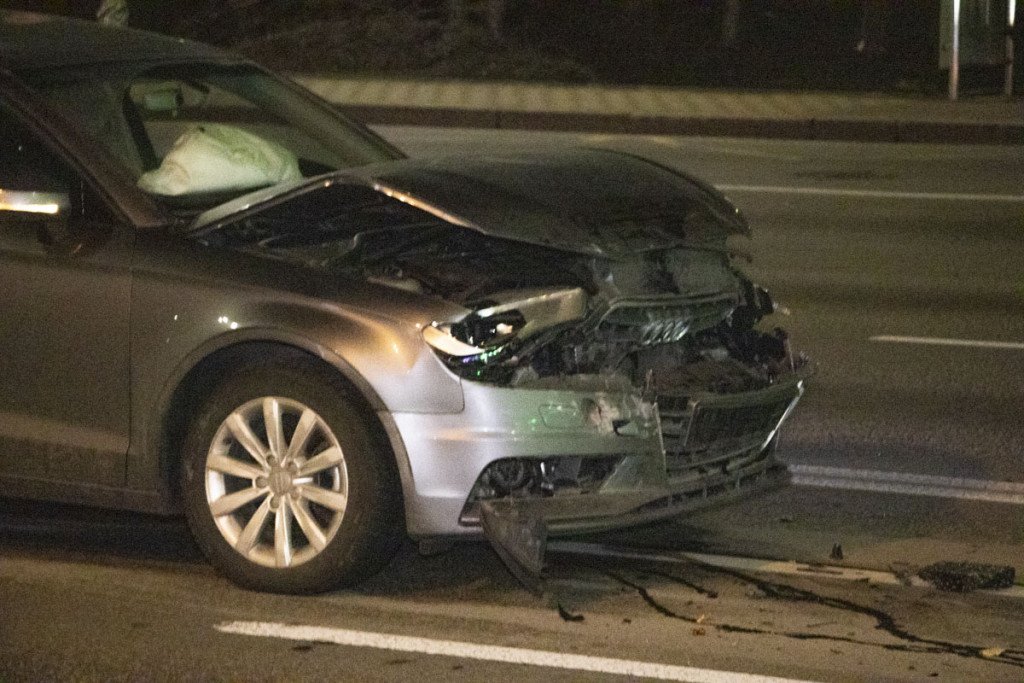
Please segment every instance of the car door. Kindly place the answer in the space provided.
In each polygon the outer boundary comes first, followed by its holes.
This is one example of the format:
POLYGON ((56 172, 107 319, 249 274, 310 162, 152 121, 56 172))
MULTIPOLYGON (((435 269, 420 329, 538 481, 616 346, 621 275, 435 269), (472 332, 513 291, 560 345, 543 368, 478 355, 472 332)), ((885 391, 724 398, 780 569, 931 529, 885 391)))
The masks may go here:
POLYGON ((0 100, 0 416, 0 491, 48 497, 46 482, 114 486, 123 485, 129 429, 129 340, 130 260, 133 231, 113 218, 113 214, 59 152, 0 100))

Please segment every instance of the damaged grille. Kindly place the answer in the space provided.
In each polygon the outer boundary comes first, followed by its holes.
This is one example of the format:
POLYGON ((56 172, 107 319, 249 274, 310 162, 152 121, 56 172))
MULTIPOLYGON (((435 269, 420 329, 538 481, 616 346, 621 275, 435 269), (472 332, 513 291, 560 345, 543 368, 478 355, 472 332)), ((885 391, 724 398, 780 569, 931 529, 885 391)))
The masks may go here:
POLYGON ((753 392, 731 395, 706 395, 698 397, 675 395, 663 395, 658 397, 659 412, 662 424, 668 476, 671 481, 705 473, 718 467, 727 472, 743 465, 760 456, 762 447, 801 394, 800 383, 791 383, 753 392))
POLYGON ((670 343, 680 340, 687 334, 711 328, 719 323, 736 307, 738 300, 735 294, 730 293, 686 301, 683 305, 678 302, 678 297, 673 297, 672 302, 660 301, 655 298, 618 300, 602 313, 596 328, 597 335, 609 342, 628 342, 645 346, 670 343))

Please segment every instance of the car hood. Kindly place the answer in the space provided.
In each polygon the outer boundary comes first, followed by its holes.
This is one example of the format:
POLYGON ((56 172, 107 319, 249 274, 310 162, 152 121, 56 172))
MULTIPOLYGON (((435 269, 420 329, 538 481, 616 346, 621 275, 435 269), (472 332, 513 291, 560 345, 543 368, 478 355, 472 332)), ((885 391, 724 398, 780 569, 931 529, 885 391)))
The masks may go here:
POLYGON ((453 224, 492 236, 573 252, 611 257, 677 245, 719 242, 731 234, 749 235, 749 226, 740 212, 717 190, 699 180, 633 155, 603 150, 579 149, 544 154, 408 159, 374 165, 271 188, 238 199, 204 213, 193 223, 191 231, 205 232, 244 213, 250 213, 278 203, 283 198, 327 188, 338 182, 359 182, 453 224))

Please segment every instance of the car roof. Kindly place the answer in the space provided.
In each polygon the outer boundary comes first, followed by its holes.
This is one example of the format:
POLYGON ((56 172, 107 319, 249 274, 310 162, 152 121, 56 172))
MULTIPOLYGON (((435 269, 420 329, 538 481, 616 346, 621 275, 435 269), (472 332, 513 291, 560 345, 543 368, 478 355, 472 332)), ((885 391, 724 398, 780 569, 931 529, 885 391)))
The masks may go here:
POLYGON ((231 57, 228 53, 199 43, 138 30, 110 26, 79 19, 11 10, 0 10, 0 67, 13 71, 80 66, 102 63, 121 62, 220 60, 231 57))

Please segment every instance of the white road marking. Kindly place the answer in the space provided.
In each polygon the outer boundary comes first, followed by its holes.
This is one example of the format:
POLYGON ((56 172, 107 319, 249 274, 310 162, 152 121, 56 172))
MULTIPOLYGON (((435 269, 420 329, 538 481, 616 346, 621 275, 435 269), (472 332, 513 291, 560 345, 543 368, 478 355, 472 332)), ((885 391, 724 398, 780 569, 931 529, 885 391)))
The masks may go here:
POLYGON ((525 665, 626 676, 698 683, 800 683, 790 679, 645 662, 520 648, 488 645, 307 625, 296 625, 268 622, 236 621, 218 624, 213 628, 224 633, 312 642, 322 642, 351 646, 525 665))
MULTIPOLYGON (((798 155, 782 154, 772 151, 761 151, 750 145, 741 143, 733 144, 718 141, 696 138, 680 138, 668 136, 648 135, 642 137, 642 141, 679 149, 694 149, 700 152, 709 151, 716 154, 779 161, 802 161, 805 157, 798 155)), ((605 136, 604 140, 594 140, 595 142, 628 141, 636 138, 629 136, 605 136)))
POLYGON ((1024 203, 1024 195, 923 192, 858 189, 777 186, 717 184, 717 188, 724 192, 736 192, 782 194, 813 195, 847 197, 947 201, 994 202, 1024 203))
POLYGON ((1024 350, 1024 343, 1014 342, 957 339, 885 335, 877 335, 869 338, 870 341, 886 343, 896 343, 930 345, 968 347, 979 348, 1024 350))
MULTIPOLYGON (((595 543, 553 541, 548 544, 548 552, 651 561, 672 564, 698 563, 738 571, 798 576, 809 576, 846 581, 857 581, 871 584, 931 587, 929 583, 914 575, 898 575, 892 572, 828 565, 810 564, 793 561, 785 561, 678 551, 652 551, 620 549, 595 543)), ((1006 589, 976 591, 982 593, 1024 599, 1024 586, 1016 585, 1006 589)))
POLYGON ((1024 483, 962 478, 872 470, 864 470, 794 464, 789 467, 796 485, 848 490, 856 490, 1004 503, 1024 506, 1024 483))

